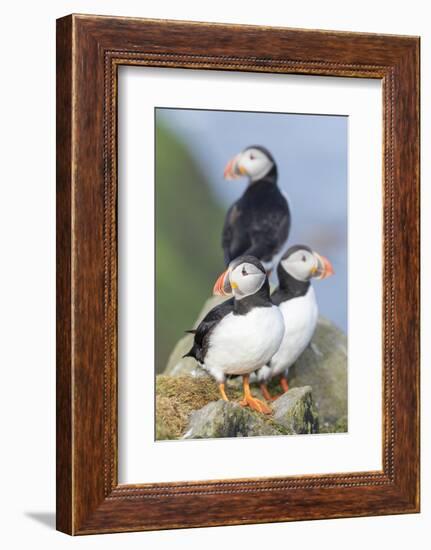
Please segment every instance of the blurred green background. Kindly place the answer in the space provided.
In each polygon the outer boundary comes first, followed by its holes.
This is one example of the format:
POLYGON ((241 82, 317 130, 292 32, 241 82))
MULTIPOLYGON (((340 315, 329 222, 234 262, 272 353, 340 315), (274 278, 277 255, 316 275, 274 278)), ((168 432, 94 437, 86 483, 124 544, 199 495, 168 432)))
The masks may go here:
POLYGON ((220 238, 224 217, 224 211, 215 199, 204 174, 195 163, 184 143, 165 127, 162 123, 158 122, 156 126, 156 334, 156 372, 161 372, 166 365, 170 352, 185 330, 191 328, 204 301, 212 293, 212 283, 224 268, 220 238))

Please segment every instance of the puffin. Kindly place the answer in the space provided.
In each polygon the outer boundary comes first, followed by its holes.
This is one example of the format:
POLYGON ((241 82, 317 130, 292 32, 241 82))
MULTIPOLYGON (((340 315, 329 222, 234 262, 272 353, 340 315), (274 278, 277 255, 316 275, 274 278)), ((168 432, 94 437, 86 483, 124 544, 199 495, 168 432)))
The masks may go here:
POLYGON ((241 197, 231 205, 226 214, 222 234, 222 245, 226 267, 237 256, 248 255, 255 256, 264 266, 267 271, 271 270, 276 261, 276 256, 284 250, 289 234, 291 222, 290 208, 287 199, 280 190, 277 184, 278 175, 276 163, 272 155, 265 147, 258 145, 248 147, 231 159, 227 164, 224 171, 224 179, 232 180, 248 176, 249 183, 241 197))
POLYGON ((191 350, 183 357, 191 357, 218 382, 221 398, 228 401, 225 389, 225 381, 228 376, 242 376, 244 397, 239 403, 263 414, 271 414, 271 409, 265 402, 254 397, 250 390, 249 380, 250 374, 269 363, 281 344, 284 332, 284 321, 280 309, 271 302, 270 289, 267 273, 261 262, 255 256, 243 255, 232 260, 227 269, 217 278, 212 294, 231 298, 210 310, 195 330, 191 331, 194 335, 194 341, 191 350))
POLYGON ((315 330, 318 318, 318 307, 311 279, 322 280, 334 274, 333 268, 329 260, 304 245, 296 245, 289 248, 282 258, 277 269, 279 287, 271 296, 272 303, 278 307, 284 319, 285 330, 282 342, 277 352, 265 366, 258 370, 257 376, 263 396, 268 402, 276 398, 270 395, 266 383, 273 378, 281 375, 280 384, 284 393, 288 391, 288 371, 310 343, 315 330))

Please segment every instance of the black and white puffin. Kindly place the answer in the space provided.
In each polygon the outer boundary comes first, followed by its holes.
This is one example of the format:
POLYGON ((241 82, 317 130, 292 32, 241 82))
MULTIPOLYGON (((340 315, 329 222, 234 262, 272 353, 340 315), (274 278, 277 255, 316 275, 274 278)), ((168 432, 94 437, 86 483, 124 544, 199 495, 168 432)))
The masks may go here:
POLYGON ((271 296, 273 304, 278 306, 283 316, 285 328, 283 339, 280 348, 267 365, 258 370, 257 377, 265 399, 272 400, 266 384, 272 378, 281 375, 280 384, 284 392, 288 392, 288 371, 309 344, 316 328, 318 316, 318 309, 314 289, 310 282, 312 278, 325 279, 334 273, 332 266, 328 259, 311 250, 307 245, 296 245, 289 248, 282 258, 278 266, 279 287, 271 296))
POLYGON ((242 255, 252 255, 261 261, 267 271, 272 269, 276 255, 282 252, 290 231, 291 217, 288 202, 277 185, 278 176, 276 163, 270 152, 262 146, 250 146, 230 160, 226 166, 224 173, 224 178, 230 180, 248 176, 249 184, 243 194, 229 209, 226 215, 222 236, 222 244, 226 266, 235 258, 242 255))
POLYGON ((269 362, 280 346, 284 332, 283 318, 279 308, 271 302, 268 278, 262 263, 253 256, 240 256, 231 262, 227 270, 220 275, 214 286, 213 293, 220 296, 233 296, 231 299, 212 309, 193 332, 194 336, 193 348, 184 356, 194 357, 198 361, 199 365, 212 375, 218 383, 222 399, 228 400, 225 390, 225 378, 230 375, 239 375, 243 377, 244 396, 240 404, 269 415, 271 411, 268 405, 252 396, 249 385, 249 375, 269 362))

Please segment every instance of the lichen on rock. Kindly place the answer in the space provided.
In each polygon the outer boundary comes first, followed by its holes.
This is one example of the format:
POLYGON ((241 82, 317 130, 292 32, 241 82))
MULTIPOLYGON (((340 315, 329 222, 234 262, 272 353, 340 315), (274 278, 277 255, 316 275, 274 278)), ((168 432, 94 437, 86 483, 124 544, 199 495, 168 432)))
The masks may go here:
POLYGON ((209 403, 201 409, 196 411, 191 414, 187 430, 183 437, 185 439, 218 438, 281 435, 291 433, 282 426, 277 424, 272 418, 243 407, 236 402, 219 400, 219 401, 209 403))
POLYGON ((281 425, 291 433, 300 434, 311 434, 319 432, 319 424, 317 412, 313 404, 312 393, 312 388, 309 386, 293 388, 273 402, 273 408, 274 414, 273 418, 275 422, 281 425))
MULTIPOLYGON (((312 402, 311 387, 296 388, 281 396, 272 405, 274 413, 270 415, 264 415, 239 405, 242 394, 241 388, 236 385, 228 385, 227 392, 230 401, 226 402, 220 399, 216 383, 210 378, 194 378, 190 376, 176 377, 161 375, 156 380, 156 440, 177 439, 190 439, 287 435, 302 433, 317 433, 318 419, 312 402)), ((262 398, 258 390, 254 390, 255 396, 262 398)))

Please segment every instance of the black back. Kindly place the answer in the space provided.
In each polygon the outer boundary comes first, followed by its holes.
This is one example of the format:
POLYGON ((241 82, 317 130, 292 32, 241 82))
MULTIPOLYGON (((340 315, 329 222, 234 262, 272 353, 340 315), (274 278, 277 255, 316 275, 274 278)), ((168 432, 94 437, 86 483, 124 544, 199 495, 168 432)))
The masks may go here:
POLYGON ((226 215, 222 236, 222 245, 224 252, 225 265, 228 265, 232 259, 244 254, 249 254, 265 262, 271 261, 273 257, 281 248, 286 241, 290 230, 291 218, 287 200, 280 191, 277 185, 277 170, 275 163, 270 172, 263 178, 249 185, 239 200, 230 207, 226 215))

